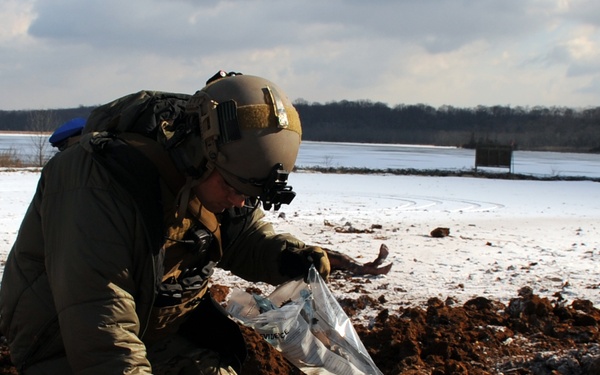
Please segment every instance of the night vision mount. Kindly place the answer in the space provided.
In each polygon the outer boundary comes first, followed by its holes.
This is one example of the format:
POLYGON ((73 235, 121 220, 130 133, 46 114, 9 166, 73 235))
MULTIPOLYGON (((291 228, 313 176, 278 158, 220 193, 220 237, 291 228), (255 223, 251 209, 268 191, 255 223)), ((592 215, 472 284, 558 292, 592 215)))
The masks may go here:
POLYGON ((276 212, 280 207, 283 204, 289 204, 295 197, 296 193, 292 191, 292 187, 286 184, 289 174, 289 172, 283 169, 283 165, 279 163, 274 165, 268 177, 262 186, 263 186, 263 192, 259 197, 265 210, 270 210, 272 206, 276 212))

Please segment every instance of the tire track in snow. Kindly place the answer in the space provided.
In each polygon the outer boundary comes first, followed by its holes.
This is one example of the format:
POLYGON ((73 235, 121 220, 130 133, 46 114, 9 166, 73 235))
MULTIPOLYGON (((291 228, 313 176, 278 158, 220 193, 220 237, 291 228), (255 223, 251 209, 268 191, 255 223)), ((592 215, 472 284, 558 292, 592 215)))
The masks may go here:
POLYGON ((374 198, 378 200, 387 200, 395 202, 403 202, 402 204, 387 208, 393 208, 400 211, 441 211, 453 213, 460 212, 483 212, 501 209, 505 207, 503 204, 492 202, 472 200, 445 198, 441 197, 423 196, 414 195, 408 196, 384 195, 372 195, 364 194, 363 198, 374 198))

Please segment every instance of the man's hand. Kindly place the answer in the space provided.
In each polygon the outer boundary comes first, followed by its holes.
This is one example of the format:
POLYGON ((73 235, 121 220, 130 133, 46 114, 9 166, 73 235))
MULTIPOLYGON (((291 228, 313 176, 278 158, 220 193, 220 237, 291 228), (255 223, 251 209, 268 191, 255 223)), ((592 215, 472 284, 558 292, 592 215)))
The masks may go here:
POLYGON ((307 259, 314 265, 316 269, 324 280, 328 280, 327 279, 331 271, 330 263, 327 254, 322 248, 315 246, 311 246, 303 249, 303 253, 307 254, 307 259))
POLYGON ((310 266, 314 264, 316 269, 324 280, 327 280, 331 270, 329 260, 326 252, 321 248, 317 246, 310 246, 302 248, 288 248, 281 253, 280 264, 280 272, 292 279, 301 276, 306 278, 310 266))

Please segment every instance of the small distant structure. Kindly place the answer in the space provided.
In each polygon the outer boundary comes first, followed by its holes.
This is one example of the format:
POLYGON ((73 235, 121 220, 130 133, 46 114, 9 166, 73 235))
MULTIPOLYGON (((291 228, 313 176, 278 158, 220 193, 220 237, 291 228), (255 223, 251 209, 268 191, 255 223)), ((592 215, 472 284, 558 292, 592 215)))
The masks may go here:
POLYGON ((475 171, 479 167, 508 168, 511 174, 513 171, 513 145, 482 144, 478 144, 476 147, 475 162, 475 171))

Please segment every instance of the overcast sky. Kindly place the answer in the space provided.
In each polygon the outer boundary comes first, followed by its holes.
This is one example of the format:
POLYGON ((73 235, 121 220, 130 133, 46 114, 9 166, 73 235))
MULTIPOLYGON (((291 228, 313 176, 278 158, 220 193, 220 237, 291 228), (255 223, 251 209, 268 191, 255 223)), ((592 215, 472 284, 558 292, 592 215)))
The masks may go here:
POLYGON ((0 0, 0 109, 40 109, 98 105, 141 89, 193 93, 204 86, 206 80, 220 69, 262 76, 275 82, 294 100, 323 103, 344 100, 368 100, 390 105, 422 103, 433 106, 473 107, 481 105, 596 107, 600 105, 600 0, 381 0, 271 0, 206 1, 193 0, 0 0))

